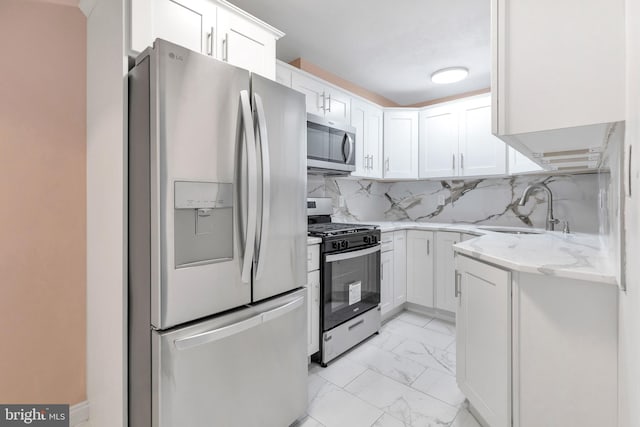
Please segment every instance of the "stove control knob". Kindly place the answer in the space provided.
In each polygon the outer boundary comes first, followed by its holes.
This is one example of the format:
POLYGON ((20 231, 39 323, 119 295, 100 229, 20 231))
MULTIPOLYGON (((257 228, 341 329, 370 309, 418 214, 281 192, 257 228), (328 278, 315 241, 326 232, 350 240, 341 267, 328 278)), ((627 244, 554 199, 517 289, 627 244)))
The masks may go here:
POLYGON ((364 236, 364 239, 363 239, 366 244, 368 244, 372 242, 372 236, 364 236))
POLYGON ((371 235, 371 243, 377 243, 378 239, 377 236, 373 235, 372 237, 371 235))
POLYGON ((338 249, 339 247, 339 242, 335 241, 333 242, 332 243, 332 248, 334 249, 338 249))
POLYGON ((343 249, 346 249, 348 246, 348 242, 346 240, 342 240, 340 243, 340 247, 343 249))

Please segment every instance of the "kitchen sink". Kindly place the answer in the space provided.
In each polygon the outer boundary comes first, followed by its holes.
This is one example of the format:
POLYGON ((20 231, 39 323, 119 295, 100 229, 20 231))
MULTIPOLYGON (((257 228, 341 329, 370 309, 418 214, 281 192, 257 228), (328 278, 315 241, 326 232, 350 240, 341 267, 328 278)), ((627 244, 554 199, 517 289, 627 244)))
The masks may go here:
POLYGON ((513 234, 541 234, 545 232, 541 230, 519 227, 494 226, 481 226, 477 228, 484 230, 494 232, 513 234))

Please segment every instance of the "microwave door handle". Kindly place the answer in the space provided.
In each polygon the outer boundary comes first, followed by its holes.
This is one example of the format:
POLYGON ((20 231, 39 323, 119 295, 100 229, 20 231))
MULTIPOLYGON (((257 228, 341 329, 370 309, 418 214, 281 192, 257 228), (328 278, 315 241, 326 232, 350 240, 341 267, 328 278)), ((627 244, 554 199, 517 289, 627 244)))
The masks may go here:
MULTIPOLYGON (((345 144, 345 142, 348 147, 348 151, 346 155, 345 156, 345 162, 346 164, 350 164, 352 160, 354 153, 354 141, 352 137, 347 133, 345 133, 344 135, 343 144, 343 148, 345 144)), ((344 150, 343 153, 344 155, 344 150)))
POLYGON ((342 146, 342 153, 346 164, 349 164, 353 154, 353 140, 349 134, 345 133, 343 137, 342 146), (345 146, 348 147, 348 151, 345 154, 345 146))
POLYGON ((372 254, 381 250, 381 244, 376 245, 376 246, 360 250, 343 253, 326 255, 326 262, 332 262, 346 260, 355 258, 367 255, 372 254))
MULTIPOLYGON (((243 230, 245 238, 243 252, 241 256, 241 279, 245 284, 251 281, 251 269, 254 255, 256 234, 257 212, 257 166, 255 137, 249 95, 245 89, 240 92, 240 98, 241 118, 243 125, 242 129, 245 137, 240 139, 239 144, 245 143, 247 152, 247 173, 248 177, 247 188, 247 215, 246 230, 243 230)), ((238 175, 242 180, 242 156, 238 154, 238 160, 237 167, 239 172, 238 175)), ((239 212, 240 218, 240 223, 242 228, 242 209, 235 209, 239 212)), ((238 194, 239 203, 243 200, 242 195, 238 194)), ((239 193, 242 186, 238 183, 237 187, 239 193)), ((243 150, 238 150, 239 153, 243 150)))
POLYGON ((256 112, 259 137, 262 177, 262 205, 260 235, 257 245, 257 265, 255 277, 257 281, 262 275, 266 262, 267 244, 269 236, 270 212, 270 207, 271 197, 270 190, 271 178, 270 169, 269 146, 265 112, 260 94, 254 93, 254 107, 256 112))

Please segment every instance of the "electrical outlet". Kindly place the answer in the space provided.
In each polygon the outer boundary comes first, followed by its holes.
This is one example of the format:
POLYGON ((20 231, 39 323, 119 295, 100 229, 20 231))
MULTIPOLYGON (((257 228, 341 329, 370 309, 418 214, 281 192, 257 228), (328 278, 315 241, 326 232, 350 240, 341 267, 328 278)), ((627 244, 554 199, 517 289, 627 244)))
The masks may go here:
POLYGON ((438 196, 438 206, 444 206, 445 204, 445 196, 442 194, 438 196))

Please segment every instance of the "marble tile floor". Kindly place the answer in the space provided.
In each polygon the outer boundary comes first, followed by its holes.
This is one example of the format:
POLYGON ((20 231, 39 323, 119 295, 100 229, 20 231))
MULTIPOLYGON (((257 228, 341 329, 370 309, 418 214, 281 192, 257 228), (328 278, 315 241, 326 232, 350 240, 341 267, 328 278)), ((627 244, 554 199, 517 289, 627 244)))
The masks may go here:
POLYGON ((295 427, 480 427, 480 425, 467 410, 464 397, 456 385, 455 374, 455 326, 450 323, 412 312, 405 311, 383 324, 379 335, 375 335, 323 368, 313 362, 310 366, 308 380, 309 401, 307 417, 294 424, 295 427))

